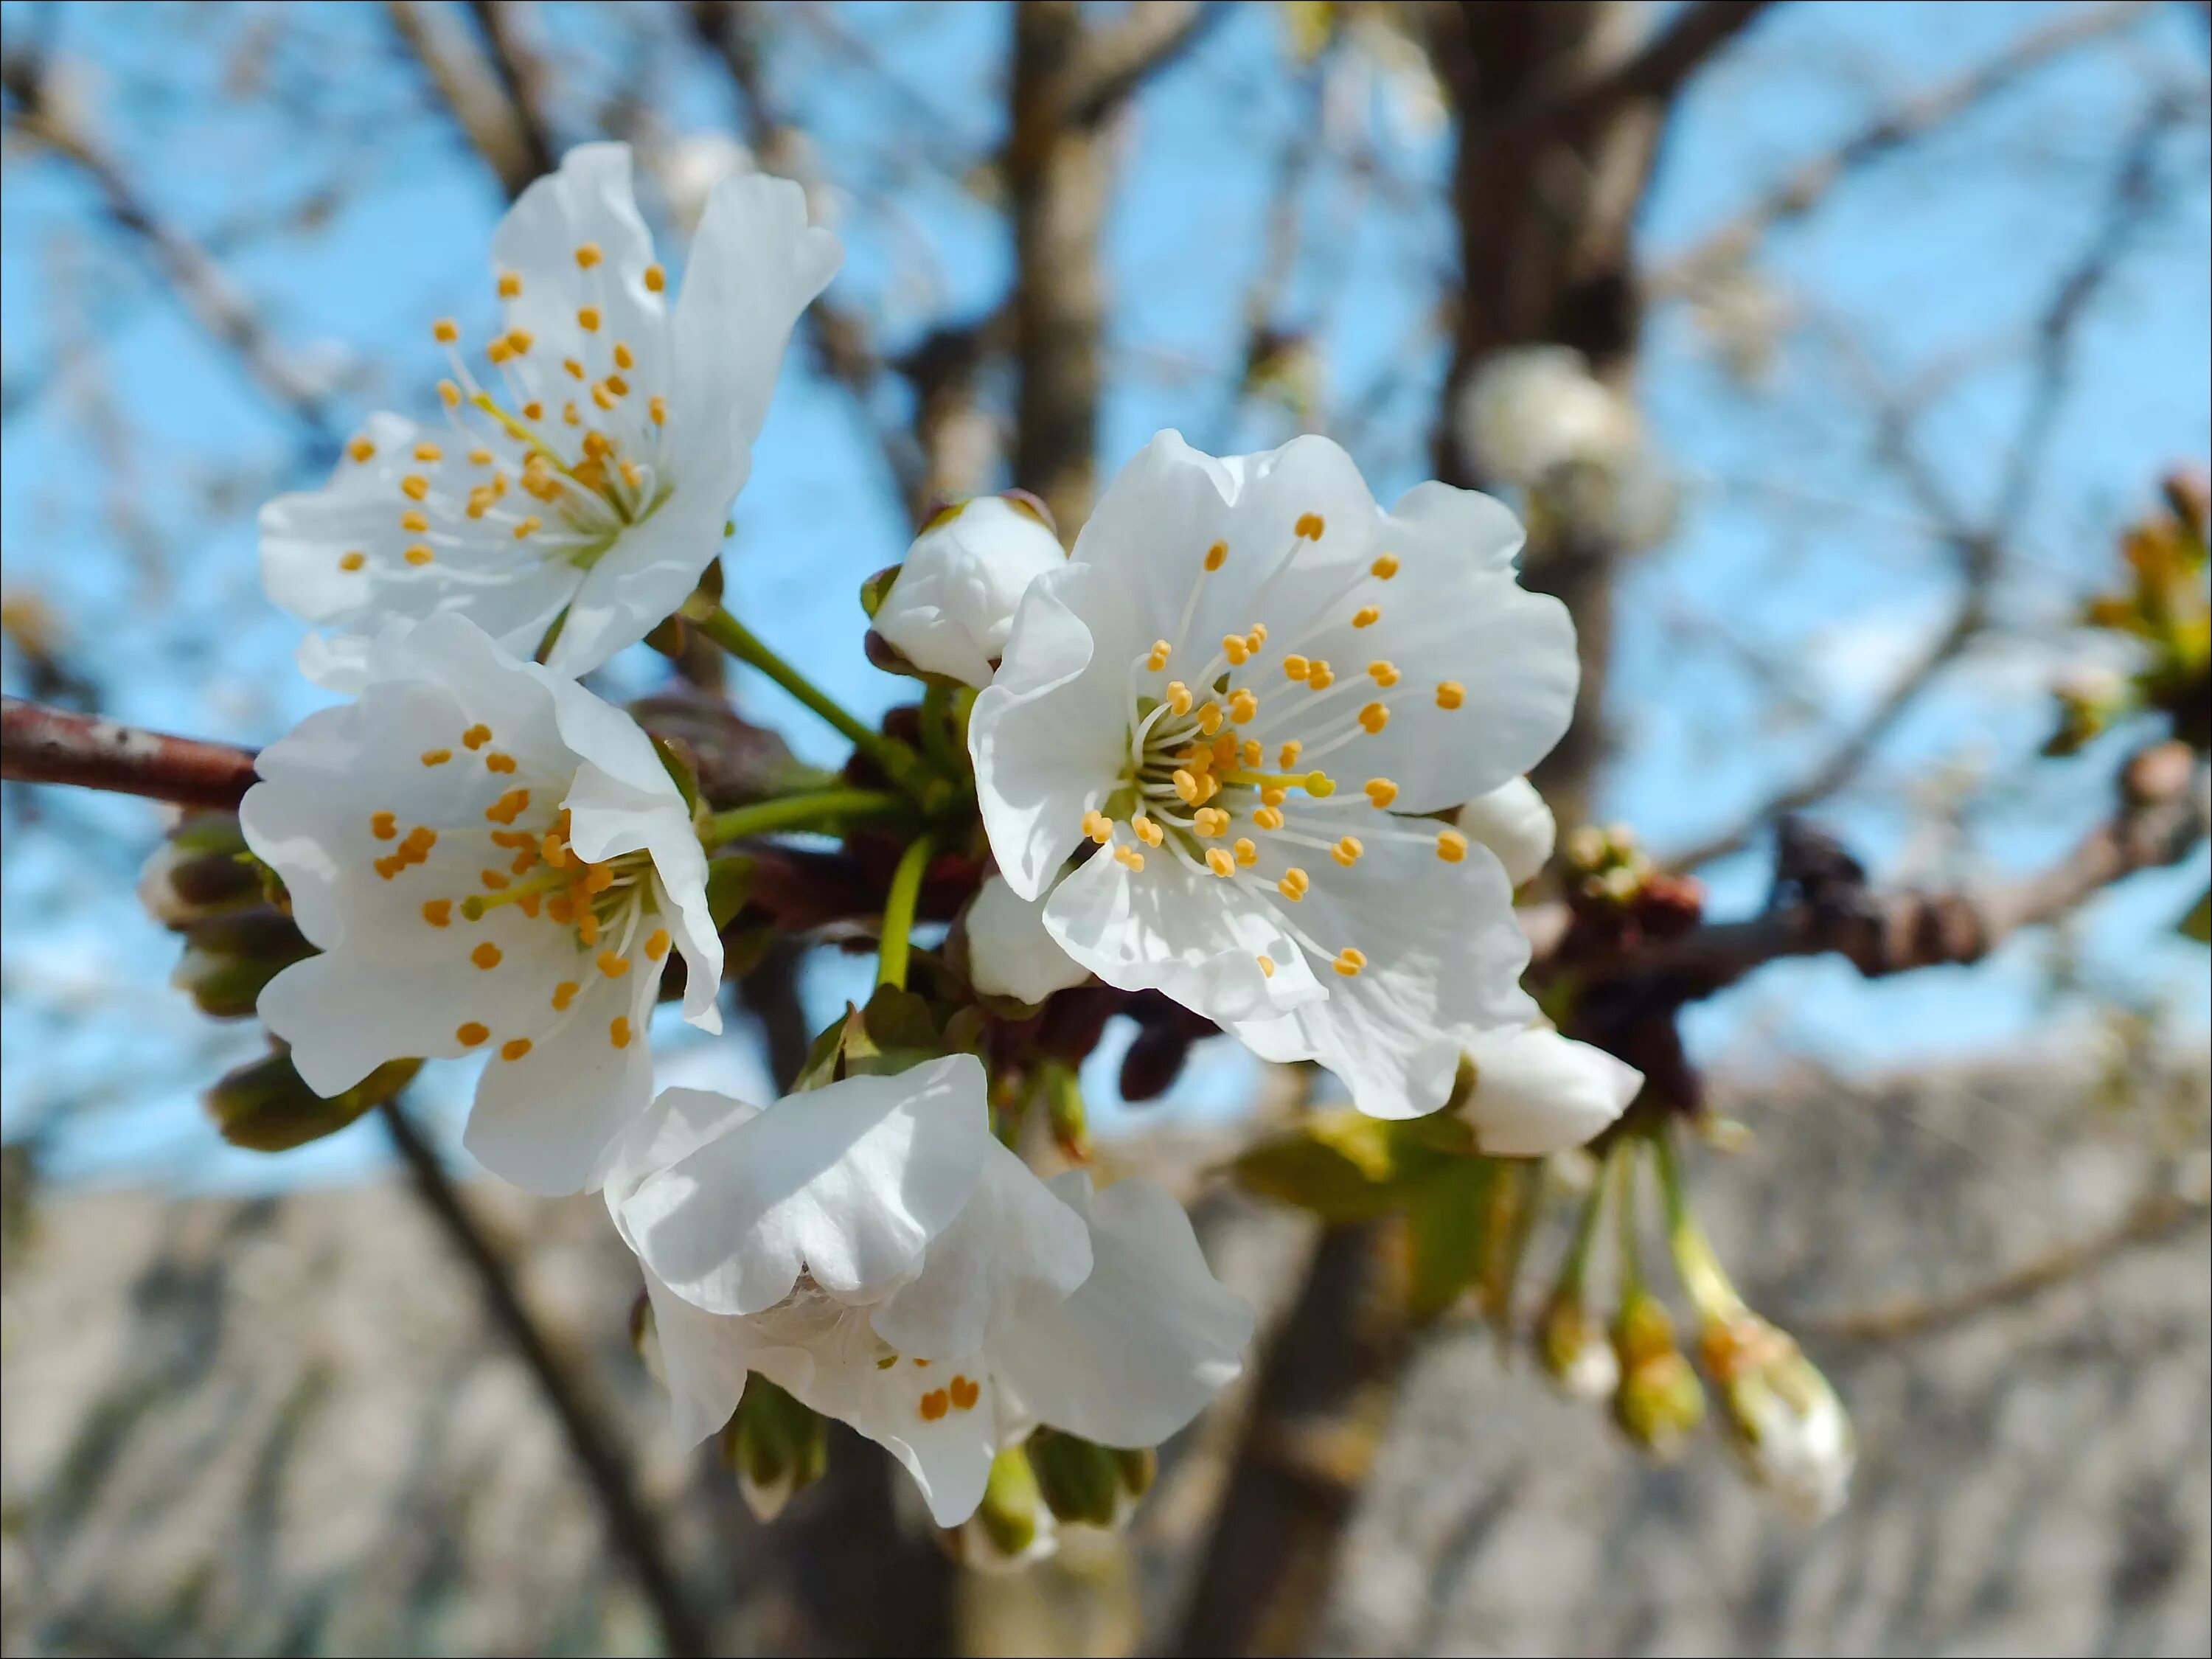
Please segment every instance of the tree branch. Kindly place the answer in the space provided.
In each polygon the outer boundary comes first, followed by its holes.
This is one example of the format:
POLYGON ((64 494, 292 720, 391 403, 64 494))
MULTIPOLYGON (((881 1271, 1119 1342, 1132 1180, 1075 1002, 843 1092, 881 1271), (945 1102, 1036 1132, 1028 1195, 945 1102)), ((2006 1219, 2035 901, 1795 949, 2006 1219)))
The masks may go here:
POLYGON ((1624 104, 1644 100, 1670 102, 1698 70, 1765 10, 1772 0, 1700 0, 1682 9, 1634 54, 1553 101, 1540 93, 1529 104, 1531 117, 1567 131, 1600 120, 1624 104))
POLYGON ((254 751, 237 746, 163 734, 9 696, 0 700, 0 777, 20 781, 66 784, 155 799, 196 808, 234 808, 255 781, 254 751))
POLYGON ((396 1099, 379 1107, 390 1138, 409 1169, 418 1198, 475 1276, 487 1310, 530 1372, 561 1427, 596 1502, 614 1550, 627 1559, 659 1625, 668 1653, 702 1656, 714 1650, 683 1595, 657 1527, 641 1500, 622 1443, 572 1380, 514 1287, 510 1269, 488 1239, 447 1174, 435 1151, 423 1140, 396 1099))
POLYGON ((1220 0, 1154 0, 1132 7, 1118 22, 1090 30, 1060 86, 1060 118, 1073 125, 1090 128, 1105 120, 1148 79, 1194 47, 1207 30, 1228 16, 1230 8, 1220 0))
POLYGON ((511 200, 553 165, 543 139, 512 94, 513 76, 502 75, 473 39, 451 24, 444 14, 415 0, 387 0, 387 10, 395 29, 423 67, 459 127, 511 200))

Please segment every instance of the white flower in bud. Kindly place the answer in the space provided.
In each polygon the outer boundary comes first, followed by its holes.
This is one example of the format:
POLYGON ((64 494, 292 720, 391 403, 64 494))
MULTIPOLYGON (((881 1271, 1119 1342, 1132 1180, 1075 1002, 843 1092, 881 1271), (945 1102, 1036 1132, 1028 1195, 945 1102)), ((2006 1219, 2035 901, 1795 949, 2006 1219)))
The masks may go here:
POLYGON ((1723 1392, 1731 1435, 1753 1477, 1794 1519, 1808 1525, 1834 1516, 1845 1504, 1856 1455, 1855 1437, 1846 1412, 1831 1384, 1793 1346, 1788 1354, 1725 1386, 1723 1392))
POLYGON ((1398 1119, 1439 1109, 1451 1095, 1462 1050, 1479 1034, 1524 1025, 1535 1011, 1517 982, 1528 953, 1498 860, 1461 830, 1428 818, 1520 775, 1556 742, 1570 719, 1577 672, 1571 623, 1557 600, 1523 591, 1512 569, 1522 529, 1497 501, 1437 483, 1420 484, 1385 512, 1340 447, 1309 436, 1268 453, 1219 459, 1194 451, 1172 432, 1161 434, 1106 489, 1068 561, 1036 579, 1021 602, 997 678, 977 699, 969 729, 981 814, 1000 870, 1019 896, 1045 899, 1044 926, 1075 960, 1118 989, 1158 989, 1274 1060, 1320 1060, 1346 1081, 1361 1110, 1398 1119))
POLYGON ((1632 405, 1591 374, 1583 354, 1563 345, 1531 345, 1501 350, 1483 361, 1461 392, 1457 411, 1459 436, 1470 460, 1485 477, 1526 489, 1536 486, 1562 467, 1577 464, 1615 473, 1641 458, 1644 447, 1640 421, 1632 405))
POLYGON ((1043 902, 1022 899, 1002 878, 994 874, 985 881, 966 914, 965 925, 969 959, 969 977, 975 988, 987 994, 1013 997, 1030 1004, 1042 1003, 1054 993, 1091 979, 1090 970, 1073 960, 1046 929, 1042 919, 1043 902))
POLYGON ((1550 858, 1554 847, 1557 830, 1554 817, 1535 788, 1524 777, 1514 779, 1461 806, 1455 821, 1461 830, 1495 853, 1516 889, 1535 878, 1550 858))
POLYGON ((519 198, 494 234, 491 252, 505 322, 483 350, 482 381, 460 355, 459 325, 443 319, 432 331, 450 354, 452 377, 439 386, 446 420, 435 427, 380 412, 350 443, 325 487, 270 501, 260 518, 264 584, 275 604, 318 629, 301 647, 302 670, 334 690, 356 687, 367 641, 392 619, 464 613, 517 657, 544 653, 556 672, 580 676, 641 639, 686 599, 720 550, 731 502, 745 481, 791 328, 840 263, 836 239, 810 225, 798 185, 752 173, 725 177, 710 192, 675 304, 634 198, 627 145, 580 145, 519 198))
POLYGON ((1474 1093, 1458 1109, 1474 1128, 1480 1152, 1499 1157, 1540 1157, 1583 1145, 1614 1121, 1634 1098, 1643 1084, 1642 1073, 1604 1051, 1544 1028, 1530 1028, 1501 1035, 1492 1034, 1468 1045, 1468 1056, 1477 1073, 1474 1093))
POLYGON ((737 1406, 750 1370, 885 1446, 910 1470, 939 1526, 957 1527, 977 1510, 998 1455, 1041 1421, 1109 1445, 1152 1445, 1185 1425, 1237 1373, 1253 1322, 1249 1306, 1212 1278, 1181 1207, 1158 1187, 1134 1178, 1094 1194, 1083 1171, 1042 1182, 991 1135, 981 1063, 958 1054, 895 1075, 859 1075, 762 1109, 702 1091, 665 1091, 615 1158, 605 1190, 620 1231, 644 1265, 680 1435, 695 1441, 717 1430, 737 1406))
POLYGON ((647 1028, 672 948, 687 963, 685 1017, 714 1032, 723 954, 707 900, 707 866, 687 805, 643 732, 626 715, 548 668, 507 657, 467 617, 450 613, 388 628, 368 648, 359 701, 315 713, 258 757, 262 780, 244 798, 239 817, 246 844, 284 879, 299 931, 323 952, 287 968, 262 990, 258 1009, 313 1090, 332 1097, 391 1059, 489 1054, 464 1142, 494 1173, 541 1194, 570 1193, 591 1185, 610 1146, 647 1103, 653 1079, 647 1028))
POLYGON ((668 143, 657 158, 657 171, 672 219, 688 234, 697 231, 715 188, 727 177, 756 170, 751 149, 726 133, 711 131, 681 135, 668 143))
POLYGON ((872 622, 875 630, 917 667, 978 687, 990 684, 1021 597, 1035 578, 1066 564, 1058 538, 1027 504, 987 495, 946 509, 930 522, 913 544, 872 622))

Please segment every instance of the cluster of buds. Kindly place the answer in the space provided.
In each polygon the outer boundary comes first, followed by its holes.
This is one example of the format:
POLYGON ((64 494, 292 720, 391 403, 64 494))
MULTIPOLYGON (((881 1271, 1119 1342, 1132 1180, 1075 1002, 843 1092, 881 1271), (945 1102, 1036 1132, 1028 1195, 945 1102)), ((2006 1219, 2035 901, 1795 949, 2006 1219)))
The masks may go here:
POLYGON ((1705 1396, 1696 1374, 1677 1343, 1671 1313, 1658 1297, 1640 1287, 1631 1287, 1614 1320, 1612 1335, 1619 1376, 1611 1402, 1614 1421, 1630 1439, 1653 1457, 1664 1461, 1676 1457, 1705 1414, 1705 1396))
POLYGON ((2173 734, 2203 754, 2212 743, 2212 594, 2208 594, 2208 519, 2212 519, 2212 498, 2203 475, 2177 471, 2163 482, 2164 504, 2127 529, 2120 544, 2129 577, 2124 588, 2093 598, 2081 613, 2084 624, 2134 642, 2139 660, 2130 673, 2106 668, 2071 670, 2054 688, 2060 718, 2044 750, 2052 756, 2071 755, 2125 719, 2144 713, 2161 714, 2172 722, 2173 734))
POLYGON ((138 892, 149 915, 184 939, 185 947, 171 981, 212 1018, 242 1018, 253 1014, 261 989, 283 968, 314 952, 291 920, 265 869, 249 853, 234 812, 202 812, 182 817, 143 867, 138 892))
POLYGON ((1694 878, 1659 870, 1641 848, 1634 831, 1624 823, 1604 827, 1585 824, 1568 835, 1563 851, 1565 892, 1574 917, 1575 937, 1565 948, 1568 955, 1631 949, 1645 939, 1671 938, 1690 930, 1702 919, 1705 895, 1703 884, 1694 878))
POLYGON ((1115 1449, 1049 1428, 1039 1428, 1022 1444, 1007 1447, 994 1460, 982 1501, 969 1522, 940 1534, 949 1552, 964 1565, 986 1571, 1012 1571, 1054 1554, 1060 1547, 1061 1528, 1073 1527, 1116 1531, 1124 1525, 1157 1476, 1157 1455, 1151 1449, 1115 1449))

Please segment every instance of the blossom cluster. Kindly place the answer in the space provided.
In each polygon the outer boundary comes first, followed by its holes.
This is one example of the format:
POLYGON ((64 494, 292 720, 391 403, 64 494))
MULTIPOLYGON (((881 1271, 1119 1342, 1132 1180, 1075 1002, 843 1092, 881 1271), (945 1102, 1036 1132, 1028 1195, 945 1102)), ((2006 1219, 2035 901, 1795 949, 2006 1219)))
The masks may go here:
MULTIPOLYGON (((1034 1173, 1002 1113, 1014 1038, 1052 998, 1090 985, 1163 997, 1272 1061, 1317 1063, 1374 1119, 1454 1114, 1481 1155, 1531 1158, 1577 1146, 1613 1124, 1642 1084, 1628 1066, 1552 1030, 1519 982, 1529 954, 1513 900, 1551 855, 1552 818, 1524 777, 1565 730, 1577 689, 1576 644, 1565 608, 1518 584, 1519 524, 1491 497, 1430 483, 1381 507, 1342 449, 1311 437, 1266 454, 1216 459, 1163 432, 1111 483, 1072 548, 1018 491, 946 507, 867 601, 877 659, 924 681, 954 738, 927 757, 863 730, 851 788, 714 814, 673 757, 581 679, 677 614, 696 621, 791 332, 841 259, 795 185, 739 169, 708 191, 678 294, 633 199, 627 149, 592 144, 523 193, 492 240, 501 325, 472 353, 448 320, 441 424, 374 416, 322 489, 273 501, 261 518, 268 593, 309 627, 302 670, 344 698, 264 751, 240 824, 313 951, 267 981, 258 1011, 312 1091, 335 1097, 396 1060, 483 1059, 465 1145, 491 1171, 541 1194, 600 1191, 645 1279, 657 1361, 687 1440, 723 1431, 761 1380, 884 1444, 909 1468, 941 1526, 975 1514, 998 1459, 1042 1429, 1109 1449, 1149 1449, 1185 1425, 1240 1369, 1253 1315, 1209 1270, 1181 1205, 1148 1181, 1034 1173), (882 982, 902 995, 916 888, 933 849, 965 844, 987 870, 939 963, 975 1017, 927 1019, 912 1042, 854 1046, 833 1031, 805 1088, 765 1106, 654 1084, 651 1025, 664 994, 695 1027, 717 1032, 727 921, 710 897, 710 854, 754 830, 837 830, 865 805, 905 848, 884 908, 882 982)), ((708 634, 744 656, 751 635, 713 607, 708 634)))

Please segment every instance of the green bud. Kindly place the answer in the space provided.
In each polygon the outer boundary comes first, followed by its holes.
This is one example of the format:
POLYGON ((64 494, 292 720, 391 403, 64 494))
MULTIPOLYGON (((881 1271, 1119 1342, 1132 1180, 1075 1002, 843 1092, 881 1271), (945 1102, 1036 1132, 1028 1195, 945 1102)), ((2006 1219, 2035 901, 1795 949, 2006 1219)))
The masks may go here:
POLYGON ((315 953, 290 919, 270 905, 256 904, 252 908, 203 918, 185 927, 186 947, 172 976, 171 984, 191 995, 204 1013, 217 1018, 242 1018, 253 1013, 262 988, 283 968, 315 953))
POLYGON ((1543 1370, 1565 1395, 1579 1399, 1602 1400, 1615 1393, 1620 1376, 1620 1366, 1601 1322, 1587 1307, 1579 1294, 1555 1293, 1541 1316, 1537 1334, 1537 1353, 1543 1370))
POLYGON ((743 1498, 757 1518, 765 1522, 774 1519, 793 1495, 819 1480, 826 1471, 828 1451, 826 1420, 761 1374, 748 1376, 743 1397, 718 1443, 723 1458, 737 1476, 743 1498))
POLYGON ((234 813, 198 813, 181 820, 143 866, 137 891, 148 911, 166 926, 179 931, 203 919, 246 908, 262 898, 262 884, 258 866, 248 853, 234 813))
POLYGON ((1071 1066, 1055 1064, 1048 1067, 1042 1082, 1048 1105, 1049 1129, 1055 1144, 1062 1154, 1073 1163, 1087 1163, 1091 1156, 1086 1110, 1077 1072, 1071 1066))
POLYGON ((412 1058, 386 1062, 352 1088, 330 1098, 315 1095, 300 1077, 285 1048, 228 1073, 205 1093, 205 1104, 225 1140, 257 1152, 283 1152, 319 1139, 345 1127, 367 1111, 392 1097, 413 1078, 422 1062, 412 1058))
POLYGON ((1087 1440, 1046 1428, 1033 1433, 1026 1449, 1038 1488, 1057 1521, 1109 1528, 1117 1525, 1126 1512, 1120 1472, 1114 1451, 1087 1440))
POLYGON ((1020 1446, 1003 1449, 994 1461, 981 1501, 973 1516, 953 1533, 950 1540, 959 1560, 978 1571, 998 1572, 1015 1571, 1052 1553, 1058 1547, 1054 1512, 1045 1504, 1032 1464, 1020 1446))
POLYGON ((1671 1316, 1658 1298, 1641 1291, 1632 1292, 1616 1317, 1613 1338, 1620 1374, 1612 1405, 1616 1423, 1630 1438, 1653 1457, 1664 1461, 1678 1455, 1690 1431, 1704 1419, 1705 1395, 1693 1368, 1675 1345, 1671 1316))

